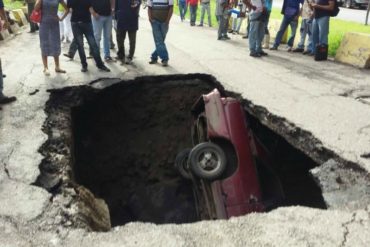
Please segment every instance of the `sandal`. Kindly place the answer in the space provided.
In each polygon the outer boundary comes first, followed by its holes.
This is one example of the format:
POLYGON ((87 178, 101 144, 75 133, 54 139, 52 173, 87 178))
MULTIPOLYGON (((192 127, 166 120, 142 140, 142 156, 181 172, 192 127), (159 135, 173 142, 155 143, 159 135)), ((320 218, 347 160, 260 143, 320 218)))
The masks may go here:
POLYGON ((45 76, 50 76, 50 73, 48 69, 46 68, 44 68, 43 72, 45 76))
POLYGON ((66 71, 59 68, 56 68, 55 71, 57 73, 66 73, 66 71))

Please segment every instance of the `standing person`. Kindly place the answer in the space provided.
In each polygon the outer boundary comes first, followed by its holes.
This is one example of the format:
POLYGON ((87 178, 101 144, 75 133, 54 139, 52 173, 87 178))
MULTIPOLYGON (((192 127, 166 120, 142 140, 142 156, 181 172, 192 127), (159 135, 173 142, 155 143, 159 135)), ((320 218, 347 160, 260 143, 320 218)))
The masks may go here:
POLYGON ((289 24, 291 28, 291 34, 288 40, 288 51, 292 51, 292 49, 297 28, 300 9, 300 4, 302 4, 304 0, 284 0, 284 1, 281 13, 283 14, 283 19, 278 32, 274 43, 270 50, 277 50, 283 36, 288 26, 289 24))
MULTIPOLYGON (((73 39, 73 35, 71 25, 70 18, 71 20, 71 13, 67 13, 69 14, 59 23, 60 27, 61 41, 65 40, 66 43, 70 43, 73 39)), ((60 4, 59 3, 58 10, 58 15, 60 18, 62 17, 64 13, 64 9, 62 5, 60 4)), ((67 3, 67 0, 64 1, 67 3)))
POLYGON ((181 21, 184 21, 185 20, 185 16, 188 8, 187 0, 177 0, 177 4, 179 8, 179 10, 181 21))
POLYGON ((196 19, 197 15, 197 11, 198 3, 199 0, 187 0, 189 6, 190 14, 190 24, 191 26, 195 26, 196 19))
POLYGON ((197 26, 203 26, 204 16, 205 16, 205 12, 207 12, 208 22, 208 26, 211 27, 212 27, 211 21, 210 8, 210 0, 200 0, 201 8, 201 13, 200 24, 197 26))
POLYGON ((262 0, 248 0, 244 2, 246 3, 246 4, 251 10, 249 17, 250 19, 250 25, 249 42, 250 56, 255 57, 259 57, 268 55, 262 49, 262 42, 264 34, 264 30, 265 26, 264 25, 266 17, 266 8, 263 4, 262 0))
POLYGON ((138 28, 138 23, 140 6, 141 2, 134 3, 130 0, 116 0, 116 5, 115 18, 117 21, 117 28, 116 32, 117 36, 117 44, 118 48, 117 57, 122 63, 126 62, 126 64, 131 64, 134 56, 136 43, 136 36, 138 28), (128 32, 129 44, 129 55, 125 61, 125 46, 124 46, 126 35, 128 32))
POLYGON ((268 49, 270 44, 270 33, 268 27, 270 17, 272 9, 272 6, 273 0, 265 0, 266 12, 265 26, 264 31, 265 29, 264 36, 264 41, 263 48, 268 49))
POLYGON ((92 0, 92 7, 91 11, 92 15, 92 20, 94 35, 98 47, 100 50, 100 44, 102 33, 103 31, 103 44, 104 58, 106 62, 114 61, 110 55, 110 40, 112 29, 112 13, 115 7, 115 0, 92 0))
POLYGON ((335 5, 335 0, 318 0, 314 3, 309 4, 314 10, 314 16, 312 30, 313 48, 314 54, 316 54, 318 45, 319 46, 326 46, 326 50, 328 46, 329 23, 331 13, 334 9, 335 5))
MULTIPOLYGON (((237 7, 239 11, 239 16, 238 14, 237 18, 232 18, 232 34, 239 34, 240 28, 243 20, 244 20, 246 12, 246 6, 243 2, 242 0, 239 0, 236 7, 237 7)), ((233 17, 232 15, 231 17, 233 17)))
POLYGON ((158 57, 162 59, 162 65, 166 67, 168 64, 169 57, 166 45, 165 44, 165 40, 169 27, 169 23, 173 13, 173 0, 148 0, 147 4, 148 8, 148 15, 152 28, 153 36, 155 44, 155 49, 151 56, 151 60, 148 64, 156 64, 158 60, 158 57))
POLYGON ((55 68, 55 73, 66 73, 66 71, 60 68, 59 60, 59 56, 61 52, 60 34, 59 25, 59 21, 63 20, 69 12, 66 3, 62 0, 37 0, 35 4, 35 10, 39 10, 42 9, 42 16, 40 24, 39 33, 40 42, 42 57, 44 68, 43 73, 47 76, 51 75, 48 69, 48 65, 47 56, 54 56, 55 68), (61 18, 57 16, 58 7, 59 3, 62 4, 65 10, 64 14, 61 18))
POLYGON ((302 18, 300 32, 300 36, 301 38, 297 48, 294 49, 293 52, 301 52, 304 54, 309 54, 309 55, 313 54, 312 39, 312 31, 313 11, 309 5, 311 1, 312 0, 305 0, 302 8, 301 15, 302 18), (305 43, 306 37, 308 34, 308 43, 306 51, 305 48, 305 43))
POLYGON ((68 0, 68 8, 72 9, 72 13, 71 20, 72 30, 77 46, 82 66, 81 72, 88 72, 88 65, 86 59, 86 55, 84 50, 83 39, 84 35, 88 43, 97 67, 101 70, 108 72, 110 71, 104 64, 101 58, 99 49, 95 40, 92 27, 90 11, 92 12, 92 5, 91 0, 68 0))
POLYGON ((218 31, 218 40, 226 40, 231 39, 227 36, 227 32, 228 22, 227 24, 228 16, 228 8, 229 10, 228 0, 216 0, 216 17, 219 24, 218 31))
MULTIPOLYGON (((26 4, 27 4, 28 12, 28 16, 31 16, 31 14, 34 9, 35 4, 36 0, 25 0, 26 4)), ((30 27, 30 31, 28 32, 32 33, 36 32, 39 28, 37 24, 38 23, 34 23, 31 21, 29 21, 30 27)))
MULTIPOLYGON (((5 104, 10 103, 16 100, 16 97, 9 97, 4 95, 3 92, 3 76, 4 78, 2 71, 1 58, 0 61, 0 104, 5 104)), ((3 0, 0 0, 0 31, 2 31, 2 29, 6 29, 9 28, 9 23, 4 10, 4 5, 3 0), (2 26, 1 18, 4 22, 4 25, 2 26)), ((1 111, 1 106, 0 109, 1 111)))

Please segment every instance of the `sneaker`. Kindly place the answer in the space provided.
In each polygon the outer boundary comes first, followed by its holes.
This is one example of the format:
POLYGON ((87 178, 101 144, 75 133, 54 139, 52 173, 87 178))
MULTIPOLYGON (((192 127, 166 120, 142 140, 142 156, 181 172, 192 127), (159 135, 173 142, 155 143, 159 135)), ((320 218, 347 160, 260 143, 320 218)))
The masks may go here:
POLYGON ((278 50, 278 48, 274 46, 269 49, 271 50, 278 50))
POLYGON ((168 65, 168 60, 162 60, 162 65, 163 67, 167 67, 168 65))
POLYGON ((228 36, 227 35, 223 36, 224 39, 228 40, 232 39, 228 36))
POLYGON ((203 24, 200 24, 196 26, 203 27, 203 24))
POLYGON ((110 69, 104 65, 98 67, 99 69, 99 70, 107 72, 110 72, 110 69))
POLYGON ((262 51, 258 53, 260 54, 258 55, 263 56, 267 56, 269 54, 263 51, 262 51))
POLYGON ((108 56, 103 59, 107 62, 112 62, 113 60, 113 58, 109 56, 108 56))
POLYGON ((127 57, 126 61, 124 62, 127 64, 132 64, 132 58, 131 57, 127 57))
POLYGON ((292 52, 292 47, 288 47, 287 52, 292 52))
POLYGON ((304 49, 302 48, 296 48, 291 51, 293 52, 304 52, 304 49))
POLYGON ((312 53, 312 51, 306 50, 307 51, 303 51, 302 54, 305 55, 309 55, 307 54, 312 53))
POLYGON ((250 55, 252 57, 261 57, 261 55, 260 54, 255 52, 251 52, 250 55))
POLYGON ((158 61, 155 59, 151 59, 149 62, 149 64, 156 64, 158 61))
POLYGON ((12 97, 2 96, 0 99, 0 104, 7 104, 13 102, 17 100, 17 98, 13 96, 12 97))
POLYGON ((249 36, 246 35, 242 36, 242 39, 248 39, 248 37, 249 36))
POLYGON ((81 72, 87 72, 88 71, 87 67, 83 66, 81 69, 81 72))
POLYGON ((69 53, 64 53, 63 55, 71 60, 73 60, 73 56, 69 53))

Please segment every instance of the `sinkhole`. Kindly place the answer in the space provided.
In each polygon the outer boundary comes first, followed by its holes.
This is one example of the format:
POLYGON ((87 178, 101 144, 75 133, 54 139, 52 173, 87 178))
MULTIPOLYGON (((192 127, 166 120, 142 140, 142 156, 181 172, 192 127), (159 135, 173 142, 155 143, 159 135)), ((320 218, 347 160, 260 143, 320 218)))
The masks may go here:
MULTIPOLYGON (((216 88, 225 96, 238 98, 243 102, 239 95, 224 90, 221 84, 211 76, 198 74, 184 75, 142 77, 129 81, 123 81, 103 89, 93 89, 89 86, 77 87, 52 91, 47 109, 48 121, 44 128, 53 128, 53 131, 47 131, 49 138, 55 138, 55 128, 62 132, 70 132, 70 138, 62 144, 70 147, 69 177, 74 183, 84 186, 93 193, 94 197, 103 199, 109 208, 111 226, 117 226, 136 221, 160 224, 171 223, 187 223, 203 220, 198 211, 200 206, 196 198, 192 181, 183 178, 174 167, 176 155, 186 148, 192 147, 191 125, 193 121, 191 114, 192 106, 202 94, 206 94, 216 88), (65 115, 63 121, 59 121, 62 111, 65 115)), ((270 152, 273 163, 269 171, 257 168, 258 180, 261 184, 262 194, 265 200, 273 191, 276 184, 269 181, 272 175, 282 188, 284 198, 264 209, 268 211, 279 206, 300 205, 318 208, 326 208, 320 189, 310 175, 309 170, 318 165, 312 160, 281 137, 259 122, 257 118, 245 111, 248 126, 270 152)), ((44 160, 41 170, 43 174, 54 172, 44 160)), ((49 140, 49 145, 56 145, 55 142, 49 140)), ((44 156, 48 149, 44 146, 44 156)), ((63 186, 62 182, 56 186, 63 186)))

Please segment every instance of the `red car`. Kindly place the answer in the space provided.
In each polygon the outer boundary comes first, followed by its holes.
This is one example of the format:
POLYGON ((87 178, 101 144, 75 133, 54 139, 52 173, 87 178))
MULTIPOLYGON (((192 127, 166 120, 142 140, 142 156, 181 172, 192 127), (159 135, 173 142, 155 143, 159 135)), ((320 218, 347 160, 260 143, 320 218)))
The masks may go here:
POLYGON ((221 97, 218 90, 214 89, 211 93, 204 95, 193 105, 192 112, 194 121, 192 131, 193 148, 184 150, 177 155, 175 166, 184 177, 192 180, 196 199, 196 208, 201 219, 225 219, 235 216, 245 215, 251 212, 259 212, 264 211, 283 198, 281 185, 271 169, 268 152, 248 128, 247 121, 244 111, 239 101, 233 98, 221 97), (270 181, 268 186, 264 186, 266 179, 270 181))

